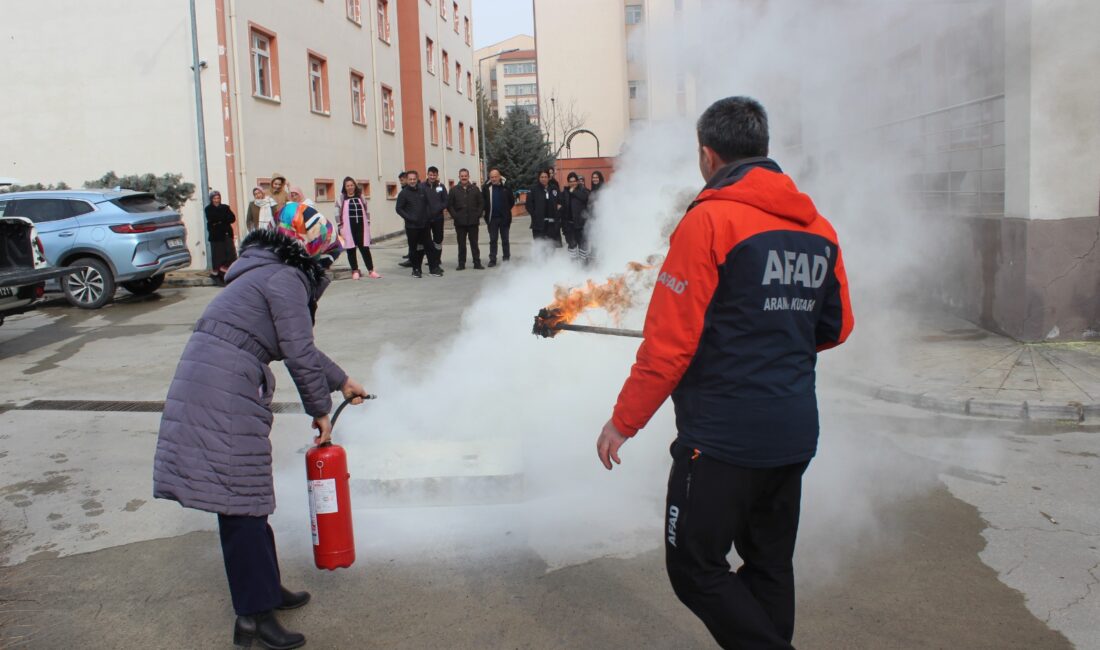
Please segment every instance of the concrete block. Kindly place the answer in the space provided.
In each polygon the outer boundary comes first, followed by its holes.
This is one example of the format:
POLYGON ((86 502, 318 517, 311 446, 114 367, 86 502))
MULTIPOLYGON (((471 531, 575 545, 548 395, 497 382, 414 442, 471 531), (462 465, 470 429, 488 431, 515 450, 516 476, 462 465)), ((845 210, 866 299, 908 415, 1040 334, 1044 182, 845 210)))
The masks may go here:
POLYGON ((920 398, 920 394, 905 389, 883 386, 878 389, 875 394, 876 398, 887 402, 905 404, 911 406, 917 406, 920 398))
POLYGON ((1083 406, 1078 403, 1046 403, 1035 401, 1027 401, 1028 419, 1046 421, 1065 421, 1079 423, 1083 418, 1083 406))
POLYGON ((928 394, 920 395, 916 405, 920 408, 938 412, 963 415, 967 413, 967 405, 969 400, 961 398, 941 395, 928 394))
POLYGON ((1019 402, 1010 402, 987 400, 971 399, 968 404, 967 414, 972 416, 1021 419, 1026 417, 1025 403, 1019 402))

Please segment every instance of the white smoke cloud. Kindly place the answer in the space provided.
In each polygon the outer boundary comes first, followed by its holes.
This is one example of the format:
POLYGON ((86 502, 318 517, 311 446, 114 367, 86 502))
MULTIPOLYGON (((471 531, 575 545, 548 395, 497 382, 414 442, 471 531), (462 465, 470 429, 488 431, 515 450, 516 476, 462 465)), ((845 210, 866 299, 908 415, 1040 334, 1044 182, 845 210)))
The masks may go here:
MULTIPOLYGON (((568 262, 563 251, 536 250, 533 258, 510 265, 489 282, 467 310, 458 329, 426 367, 412 351, 386 349, 368 380, 385 398, 345 417, 348 425, 370 435, 348 444, 353 476, 422 479, 428 476, 486 475, 498 477, 486 483, 411 481, 387 499, 357 499, 359 538, 373 556, 489 554, 520 546, 535 549, 551 567, 656 548, 661 542, 664 492, 674 428, 669 404, 622 451, 623 465, 608 473, 596 460, 595 441, 632 363, 638 341, 569 333, 545 341, 529 334, 535 312, 551 300, 554 284, 575 285, 622 271, 627 262, 667 250, 667 235, 701 185, 692 116, 665 118, 634 130, 599 201, 591 236, 599 261, 586 271, 568 262), (522 492, 506 477, 522 475, 522 492)), ((874 313, 877 326, 888 328, 895 304, 935 239, 905 201, 898 181, 913 171, 912 156, 875 140, 855 137, 864 126, 881 122, 882 109, 899 90, 890 79, 875 28, 905 16, 904 2, 814 3, 796 2, 711 2, 704 16, 691 17, 681 26, 650 26, 649 58, 692 74, 702 109, 714 99, 734 94, 756 96, 770 109, 774 155, 837 227, 852 283, 858 328, 851 344, 822 356, 822 367, 848 355, 865 363, 893 363, 889 350, 858 324, 874 313)), ((876 538, 880 509, 933 485, 905 454, 879 440, 890 432, 858 429, 825 403, 820 453, 806 475, 799 559, 801 581, 829 575, 845 564, 857 542, 876 538)), ((923 3, 923 11, 936 11, 946 24, 953 5, 923 3)), ((624 326, 641 327, 645 304, 628 314, 624 326)), ((593 324, 610 324, 599 311, 586 316, 593 324)))

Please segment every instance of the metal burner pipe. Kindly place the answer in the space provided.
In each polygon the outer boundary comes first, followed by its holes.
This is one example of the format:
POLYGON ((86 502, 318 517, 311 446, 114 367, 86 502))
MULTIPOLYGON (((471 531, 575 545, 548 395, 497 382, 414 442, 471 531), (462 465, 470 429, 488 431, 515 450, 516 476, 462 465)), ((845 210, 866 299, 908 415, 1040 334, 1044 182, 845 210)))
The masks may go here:
POLYGON ((551 329, 617 336, 624 337, 643 338, 643 333, 639 330, 624 329, 570 324, 558 324, 551 329))

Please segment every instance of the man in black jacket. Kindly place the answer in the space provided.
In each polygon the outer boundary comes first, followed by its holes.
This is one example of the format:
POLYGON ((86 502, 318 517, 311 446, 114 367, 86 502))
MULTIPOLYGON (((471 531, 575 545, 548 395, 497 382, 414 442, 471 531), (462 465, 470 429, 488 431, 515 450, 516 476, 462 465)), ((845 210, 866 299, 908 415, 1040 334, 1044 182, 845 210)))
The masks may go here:
POLYGON ((430 252, 434 247, 431 235, 431 217, 427 187, 418 183, 418 172, 410 169, 407 173, 407 183, 397 197, 396 212, 405 222, 412 272, 413 277, 421 278, 424 252, 429 251, 430 274, 442 277, 442 269, 434 264, 430 252))
POLYGON ((548 171, 544 171, 539 174, 539 185, 531 190, 527 195, 526 202, 526 208, 531 220, 531 228, 534 240, 545 239, 555 243, 556 247, 561 247, 561 237, 560 226, 558 222, 559 198, 559 192, 550 184, 548 171))
POLYGON ((429 259, 436 268, 442 269, 441 260, 444 236, 444 216, 448 201, 448 190, 439 180, 438 167, 432 166, 427 169, 427 179, 425 184, 428 190, 429 206, 431 217, 431 231, 433 243, 433 248, 429 250, 429 259))
POLYGON ((508 261, 510 257, 509 238, 509 232, 512 220, 512 210, 515 200, 511 192, 506 186, 499 170, 494 168, 489 171, 489 182, 483 186, 483 203, 484 217, 488 227, 490 238, 490 260, 488 266, 494 268, 497 264, 497 244, 499 235, 502 245, 503 261, 508 261))
POLYGON ((459 183, 449 192, 447 207, 453 221, 458 241, 458 265, 455 270, 461 271, 465 269, 467 254, 465 240, 469 239, 473 260, 473 269, 480 270, 484 268, 481 263, 478 241, 480 220, 483 212, 483 196, 481 190, 469 181, 469 170, 464 168, 459 171, 459 183))

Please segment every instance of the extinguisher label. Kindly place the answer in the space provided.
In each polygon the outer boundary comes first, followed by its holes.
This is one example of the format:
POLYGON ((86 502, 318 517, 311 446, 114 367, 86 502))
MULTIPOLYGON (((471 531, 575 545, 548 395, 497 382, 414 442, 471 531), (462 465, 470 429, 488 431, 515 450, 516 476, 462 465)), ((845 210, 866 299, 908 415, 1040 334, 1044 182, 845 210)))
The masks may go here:
POLYGON ((311 524, 312 540, 314 545, 319 545, 319 540, 317 516, 321 514, 329 514, 338 512, 338 506, 335 479, 308 480, 309 501, 311 524))

